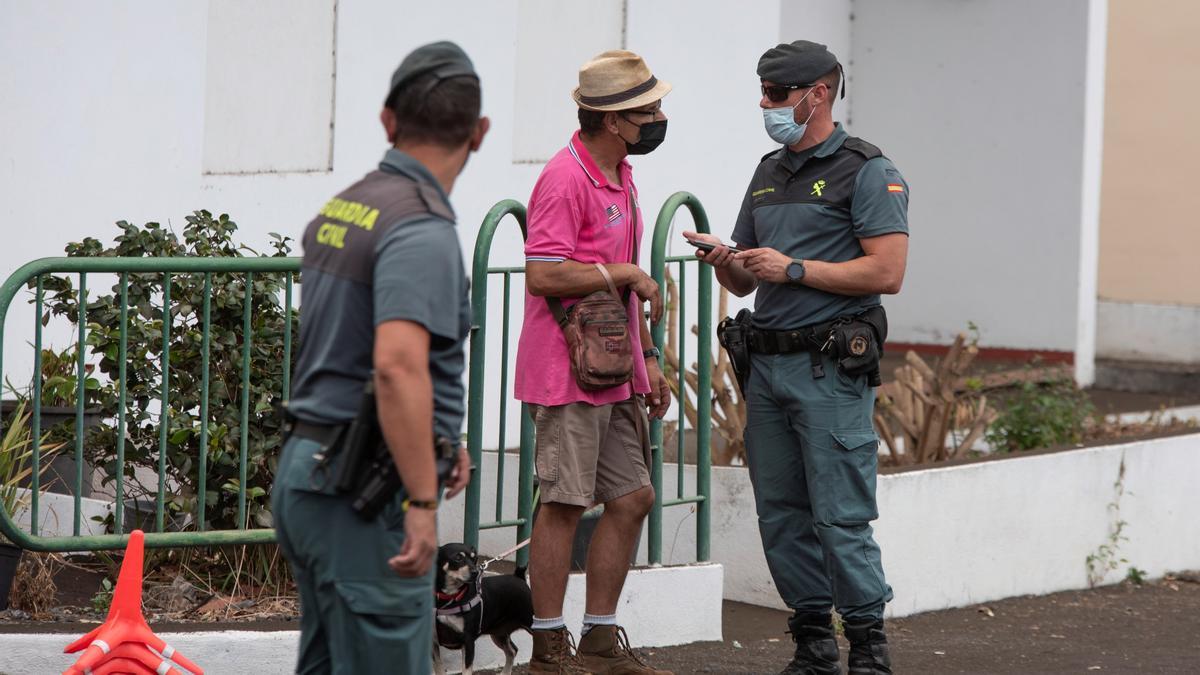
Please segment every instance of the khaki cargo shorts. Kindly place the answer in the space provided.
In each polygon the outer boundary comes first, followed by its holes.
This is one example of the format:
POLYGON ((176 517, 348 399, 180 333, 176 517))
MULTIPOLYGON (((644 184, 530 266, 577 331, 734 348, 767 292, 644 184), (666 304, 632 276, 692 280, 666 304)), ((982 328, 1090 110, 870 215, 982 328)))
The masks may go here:
POLYGON ((649 470, 651 460, 647 411, 641 395, 622 402, 598 406, 582 403, 553 406, 529 405, 536 429, 535 465, 540 487, 540 501, 589 507, 595 504, 605 503, 651 484, 649 470))

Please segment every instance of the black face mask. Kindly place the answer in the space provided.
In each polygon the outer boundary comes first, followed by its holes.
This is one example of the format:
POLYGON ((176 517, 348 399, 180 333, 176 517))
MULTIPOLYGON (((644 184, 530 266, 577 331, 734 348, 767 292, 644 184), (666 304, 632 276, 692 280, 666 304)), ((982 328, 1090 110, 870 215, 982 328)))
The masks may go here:
POLYGON ((631 155, 643 155, 652 152, 664 141, 667 127, 667 120, 661 120, 644 123, 639 128, 640 134, 637 143, 630 143, 626 140, 627 152, 631 155))

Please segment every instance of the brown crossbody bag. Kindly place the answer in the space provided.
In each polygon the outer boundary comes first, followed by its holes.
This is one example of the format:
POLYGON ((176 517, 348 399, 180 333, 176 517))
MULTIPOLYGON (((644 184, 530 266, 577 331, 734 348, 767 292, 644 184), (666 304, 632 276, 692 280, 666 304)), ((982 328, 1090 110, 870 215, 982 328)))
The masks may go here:
MULTIPOLYGON (((629 290, 622 297, 605 265, 594 263, 607 284, 607 289, 593 292, 565 310, 558 297, 547 297, 546 301, 566 340, 572 371, 579 388, 590 391, 608 389, 628 382, 633 378, 634 362, 627 309, 629 290)), ((631 191, 629 204, 631 224, 629 261, 637 265, 636 237, 637 214, 631 191)))

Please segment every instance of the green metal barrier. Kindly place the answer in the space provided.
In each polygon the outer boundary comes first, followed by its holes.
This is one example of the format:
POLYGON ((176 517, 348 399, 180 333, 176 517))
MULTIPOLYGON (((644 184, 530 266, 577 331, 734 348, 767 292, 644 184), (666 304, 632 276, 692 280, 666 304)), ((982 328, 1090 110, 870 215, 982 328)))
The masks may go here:
MULTIPOLYGON (((488 301, 487 287, 490 274, 503 277, 503 309, 501 333, 499 398, 499 432, 497 459, 495 521, 481 522, 481 502, 482 470, 475 471, 467 489, 464 516, 464 542, 478 548, 479 530, 509 527, 516 527, 516 540, 520 542, 529 537, 532 531, 533 491, 533 423, 527 408, 522 404, 518 469, 517 518, 508 520, 503 519, 508 393, 508 365, 510 349, 510 316, 513 274, 524 274, 524 267, 506 268, 489 268, 490 251, 497 228, 506 216, 513 215, 523 239, 526 231, 524 206, 513 200, 505 200, 495 205, 486 216, 477 236, 473 260, 472 283, 472 316, 467 431, 468 449, 474 466, 482 468, 483 430, 486 386, 485 371, 487 352, 486 328, 488 301)), ((528 565, 529 548, 517 552, 517 565, 528 565)))
MULTIPOLYGON (((0 289, 0 347, 4 338, 5 319, 16 295, 33 281, 35 373, 41 373, 43 277, 55 274, 77 274, 79 279, 78 349, 74 455, 76 461, 73 536, 51 538, 38 533, 41 377, 33 377, 33 445, 32 519, 29 533, 16 528, 11 515, 0 510, 0 532, 18 546, 35 551, 72 551, 121 549, 129 537, 123 533, 124 443, 126 424, 126 327, 130 275, 162 274, 164 309, 171 306, 171 275, 204 274, 200 423, 200 447, 208 447, 209 325, 213 274, 244 274, 247 289, 256 274, 285 274, 285 316, 293 313, 293 278, 300 268, 300 258, 48 258, 29 263, 12 274, 0 289), (84 375, 86 362, 88 274, 119 274, 120 313, 122 326, 118 359, 117 468, 115 483, 115 534, 81 536, 81 489, 83 482, 84 375)), ((490 252, 497 228, 511 214, 524 238, 526 212, 522 204, 508 199, 495 205, 485 218, 477 237, 473 259, 472 314, 466 443, 474 465, 482 467, 486 382, 488 279, 493 275, 502 277, 503 299, 499 360, 499 448, 505 448, 509 399, 510 310, 514 275, 524 275, 524 267, 489 267, 490 252)), ((651 427, 655 505, 649 517, 649 563, 662 564, 662 508, 695 503, 697 511, 697 562, 709 559, 712 329, 712 272, 707 266, 699 265, 697 302, 698 338, 698 462, 695 494, 684 494, 684 409, 679 405, 678 487, 673 498, 663 498, 662 421, 655 421, 651 427)), ((170 413, 169 394, 161 402, 155 532, 146 533, 146 545, 158 548, 273 543, 273 529, 245 529, 249 396, 241 396, 238 513, 242 529, 204 532, 206 453, 197 458, 200 484, 196 516, 200 531, 164 532, 167 420, 170 413)), ((516 518, 504 519, 506 452, 497 452, 494 520, 482 521, 482 471, 475 472, 466 492, 463 541, 477 547, 480 530, 515 527, 517 541, 523 541, 532 533, 534 429, 528 410, 521 406, 516 518)), ((670 197, 660 212, 654 229, 651 271, 666 298, 665 273, 667 264, 678 264, 677 280, 681 300, 687 297, 686 265, 698 262, 691 256, 666 258, 667 239, 676 210, 687 207, 698 231, 708 232, 707 218, 697 198, 682 191, 670 197)), ((170 321, 162 322, 163 391, 170 391, 170 321)), ((283 397, 287 398, 292 355, 291 321, 287 321, 284 339, 283 397)), ((242 344, 241 391, 249 391, 251 340, 242 344)), ((248 336, 254 308, 250 293, 243 300, 243 332, 248 336)), ((661 322, 651 329, 656 346, 664 348, 665 324, 661 322)), ((680 335, 687 335, 685 301, 679 313, 680 335)), ((517 564, 528 565, 527 547, 517 553, 517 564)), ((686 353, 683 343, 677 346, 682 365, 686 353)), ((0 348, 0 382, 3 376, 3 354, 0 348)), ((680 389, 688 388, 680 372, 680 389)))
MULTIPOLYGON (((711 490, 711 407, 712 343, 714 332, 712 321, 712 269, 691 255, 666 258, 666 252, 675 214, 683 206, 691 213, 696 232, 709 233, 709 226, 706 213, 696 196, 686 192, 677 192, 669 197, 660 211, 655 226, 651 260, 651 275, 658 284, 666 306, 667 293, 665 275, 668 264, 677 264, 678 271, 675 277, 680 300, 678 311, 678 390, 682 393, 689 389, 685 378, 687 367, 685 343, 690 332, 687 322, 687 265, 694 264, 698 267, 697 322, 697 383, 696 392, 697 422, 695 430, 697 446, 696 487, 694 495, 685 495, 685 416, 682 401, 674 402, 678 413, 677 434, 677 488, 675 497, 666 500, 663 493, 663 420, 653 420, 651 428, 653 455, 652 481, 655 487, 655 504, 648 518, 649 564, 662 564, 662 539, 663 507, 696 504, 696 562, 707 562, 710 556, 711 490)), ((656 347, 665 352, 665 320, 651 327, 656 347)))
MULTIPOLYGON (((35 353, 32 399, 32 433, 31 520, 29 533, 18 529, 9 514, 0 509, 0 532, 16 545, 33 551, 70 551, 122 549, 129 538, 123 531, 126 411, 126 385, 128 293, 130 275, 161 274, 163 315, 170 315, 172 274, 204 274, 205 288, 202 310, 202 371, 200 419, 200 447, 208 447, 208 416, 210 316, 213 274, 244 274, 244 288, 252 288, 254 274, 285 274, 285 316, 291 317, 293 280, 300 267, 300 258, 41 258, 18 269, 0 287, 0 346, 4 344, 5 321, 14 297, 32 281, 34 285, 35 353), (78 312, 74 457, 75 463, 73 533, 72 537, 47 537, 39 534, 40 464, 41 362, 44 277, 55 274, 78 274, 78 312), (114 535, 81 535, 81 497, 83 482, 84 397, 87 333, 87 274, 118 274, 121 320, 118 361, 117 468, 115 475, 114 535)), ((166 456, 170 390, 170 321, 163 321, 161 367, 163 375, 159 441, 158 486, 155 508, 155 532, 146 533, 145 544, 154 548, 267 543, 274 541, 273 529, 246 529, 246 471, 248 439, 250 357, 252 346, 250 323, 253 315, 252 292, 244 293, 241 383, 241 424, 237 531, 164 532, 166 456)), ((196 518, 201 530, 205 521, 206 452, 198 458, 199 491, 196 518)), ((283 398, 287 397, 291 359, 291 322, 285 320, 283 398)), ((3 351, 0 347, 0 383, 3 379, 3 351)))
MULTIPOLYGON (((665 501, 663 497, 662 422, 656 419, 651 427, 653 465, 652 478, 657 500, 649 518, 649 564, 662 564, 662 508, 690 504, 697 504, 697 561, 709 560, 711 396, 712 340, 712 269, 700 264, 697 305, 699 337, 698 438, 699 443, 696 494, 688 496, 684 491, 683 406, 677 404, 680 419, 677 495, 665 501)), ((468 448, 475 466, 482 467, 486 359, 488 355, 486 324, 488 303, 487 280, 489 275, 502 275, 504 292, 501 345, 500 422, 498 448, 505 448, 509 353, 511 276, 524 273, 524 268, 489 268, 489 259, 495 232, 505 216, 512 215, 525 236, 525 207, 511 199, 496 205, 486 217, 477 238, 473 262, 472 308, 473 312, 467 422, 468 448)), ((480 530, 515 526, 517 542, 525 540, 532 530, 533 494, 533 450, 534 436, 531 417, 523 405, 521 416, 517 518, 504 521, 502 516, 505 452, 497 452, 495 521, 480 522, 483 471, 476 471, 466 493, 464 542, 478 548, 480 530)), ((707 218, 697 198, 681 191, 667 200, 655 224, 651 268, 665 299, 666 293, 664 273, 668 263, 679 264, 678 282, 681 299, 686 298, 685 265, 699 261, 689 256, 665 259, 667 241, 675 211, 684 206, 691 212, 697 231, 708 232, 707 218)), ((663 348, 665 324, 661 322, 652 328, 655 344, 663 348)), ((517 565, 528 564, 528 547, 517 553, 517 565)), ((684 325, 686 313, 680 308, 681 335, 689 334, 684 325)), ((679 347, 681 363, 685 353, 682 343, 679 347)), ((681 390, 687 389, 680 372, 681 390)))

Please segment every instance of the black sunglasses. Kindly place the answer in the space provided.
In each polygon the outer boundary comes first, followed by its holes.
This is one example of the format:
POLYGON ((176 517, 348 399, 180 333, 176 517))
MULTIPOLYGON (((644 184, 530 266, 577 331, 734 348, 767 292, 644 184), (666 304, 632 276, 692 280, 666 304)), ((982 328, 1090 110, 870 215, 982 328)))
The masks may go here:
POLYGON ((764 85, 760 85, 761 93, 774 103, 780 103, 786 101, 792 91, 800 89, 810 88, 816 86, 814 82, 810 84, 790 85, 774 85, 770 86, 764 85))

